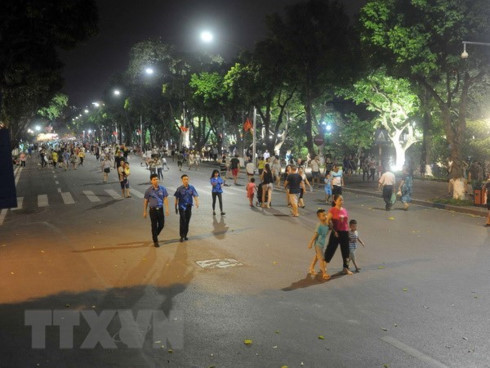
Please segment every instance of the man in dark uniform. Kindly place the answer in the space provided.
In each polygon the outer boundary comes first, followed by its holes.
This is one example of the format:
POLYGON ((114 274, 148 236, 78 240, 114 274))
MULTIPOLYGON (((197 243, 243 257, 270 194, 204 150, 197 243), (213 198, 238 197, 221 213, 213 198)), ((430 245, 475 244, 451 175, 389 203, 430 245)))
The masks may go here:
POLYGON ((158 236, 164 227, 165 218, 163 211, 163 205, 165 205, 165 214, 169 216, 168 195, 167 191, 164 186, 159 185, 158 174, 150 174, 150 180, 152 185, 146 190, 144 197, 144 202, 143 217, 146 218, 148 204, 151 222, 152 236, 155 247, 159 247, 158 236))
POLYGON ((189 176, 185 174, 181 176, 183 186, 178 187, 174 195, 175 197, 175 209, 180 215, 180 242, 183 242, 184 240, 188 240, 187 236, 189 228, 189 224, 192 213, 193 199, 194 199, 196 204, 196 208, 199 208, 198 194, 195 188, 191 185, 189 185, 189 176))

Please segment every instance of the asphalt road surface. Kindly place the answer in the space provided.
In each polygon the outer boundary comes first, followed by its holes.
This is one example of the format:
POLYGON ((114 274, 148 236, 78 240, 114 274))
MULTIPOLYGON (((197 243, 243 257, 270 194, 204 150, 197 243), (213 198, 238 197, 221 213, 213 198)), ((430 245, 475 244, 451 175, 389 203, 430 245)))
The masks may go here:
MULTIPOLYGON (((242 175, 238 186, 225 187, 224 202, 226 216, 212 216, 209 178, 213 167, 204 163, 197 172, 185 170, 200 195, 200 207, 193 209, 188 242, 180 243, 173 195, 182 174, 171 161, 162 184, 169 189, 171 210, 160 238, 161 248, 152 247, 149 219, 142 219, 143 193, 149 185, 149 172, 131 157, 133 198, 122 199, 114 170, 107 184, 102 183, 102 174, 92 155, 88 155, 85 165, 76 170, 40 169, 34 160, 16 174, 20 208, 1 212, 0 220, 0 367, 298 367, 490 367, 490 282, 490 231, 481 225, 481 218, 413 205, 408 212, 396 208, 386 213, 381 199, 345 193, 345 207, 358 222, 359 234, 367 245, 356 253, 362 272, 349 276, 336 276, 327 282, 306 274, 314 252, 306 248, 316 224, 316 209, 325 206, 322 188, 306 194, 306 207, 299 218, 290 217, 283 190, 273 191, 272 209, 249 208, 245 192, 245 179, 242 175)), ((332 276, 342 268, 341 257, 338 251, 328 269, 332 276)))

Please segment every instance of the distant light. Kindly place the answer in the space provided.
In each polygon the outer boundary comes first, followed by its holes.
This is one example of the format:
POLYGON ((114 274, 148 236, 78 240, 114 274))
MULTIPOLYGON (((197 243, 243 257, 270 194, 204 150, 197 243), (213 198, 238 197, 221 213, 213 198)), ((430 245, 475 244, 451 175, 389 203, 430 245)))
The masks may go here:
POLYGON ((41 128, 38 124, 35 128, 36 131, 40 131, 41 129, 41 128))
POLYGON ((113 91, 113 93, 114 95, 119 96, 121 94, 120 90, 116 89, 113 91))
POLYGON ((101 105, 97 102, 92 102, 92 105, 96 106, 94 107, 98 107, 101 105))
POLYGON ((201 40, 206 43, 210 43, 212 42, 214 38, 213 34, 209 31, 202 31, 200 35, 201 40))
POLYGON ((85 114, 88 114, 90 112, 88 111, 90 110, 86 109, 84 110, 85 114))
POLYGON ((326 127, 326 129, 329 133, 332 129, 332 127, 329 123, 326 127))
POLYGON ((155 74, 154 73, 154 69, 150 67, 148 67, 145 69, 145 73, 149 75, 155 74))
POLYGON ((89 128, 88 133, 91 134, 92 132, 91 128, 90 130, 89 128))

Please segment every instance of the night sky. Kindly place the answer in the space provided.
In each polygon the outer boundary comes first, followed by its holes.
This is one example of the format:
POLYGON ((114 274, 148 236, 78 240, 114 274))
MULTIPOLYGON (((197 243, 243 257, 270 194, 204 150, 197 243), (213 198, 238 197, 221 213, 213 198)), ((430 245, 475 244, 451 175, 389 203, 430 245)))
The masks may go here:
MULTIPOLYGON (((255 42, 265 37, 266 31, 264 23, 265 15, 276 12, 281 13, 285 6, 297 3, 299 0, 96 0, 99 12, 99 34, 75 49, 61 54, 65 67, 64 71, 65 85, 63 92, 69 95, 71 105, 83 106, 99 99, 106 84, 112 74, 125 70, 128 64, 130 48, 136 43, 149 38, 160 37, 165 41, 195 52, 201 48, 230 57, 239 51, 239 47, 251 49, 255 42), (213 45, 204 45, 199 42, 199 32, 203 29, 210 29, 215 35, 216 39, 213 45)), ((346 11, 350 14, 357 12, 361 0, 343 0, 346 11)))

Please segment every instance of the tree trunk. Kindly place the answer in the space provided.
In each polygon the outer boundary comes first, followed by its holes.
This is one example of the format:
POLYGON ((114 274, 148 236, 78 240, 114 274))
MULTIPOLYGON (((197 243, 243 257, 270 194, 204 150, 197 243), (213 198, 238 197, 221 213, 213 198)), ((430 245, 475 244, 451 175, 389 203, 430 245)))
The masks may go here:
POLYGON ((306 117, 305 126, 306 142, 306 146, 311 157, 315 157, 316 154, 313 146, 312 127, 312 102, 310 97, 308 96, 304 106, 305 110, 305 119, 306 117))

